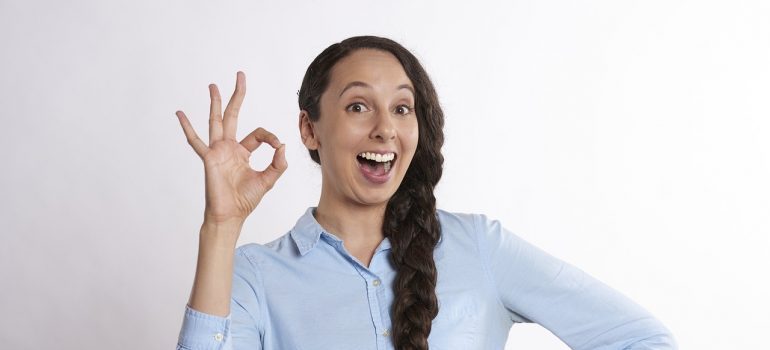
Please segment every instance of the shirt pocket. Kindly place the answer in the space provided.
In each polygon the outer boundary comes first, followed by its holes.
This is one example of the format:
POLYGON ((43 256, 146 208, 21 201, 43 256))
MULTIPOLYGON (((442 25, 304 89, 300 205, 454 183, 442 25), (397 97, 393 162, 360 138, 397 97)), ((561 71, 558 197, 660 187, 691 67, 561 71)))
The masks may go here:
POLYGON ((467 349, 470 350, 476 349, 480 339, 480 312, 479 303, 477 299, 471 296, 461 296, 453 295, 453 296, 439 300, 439 312, 433 321, 430 335, 428 339, 431 350, 467 349))

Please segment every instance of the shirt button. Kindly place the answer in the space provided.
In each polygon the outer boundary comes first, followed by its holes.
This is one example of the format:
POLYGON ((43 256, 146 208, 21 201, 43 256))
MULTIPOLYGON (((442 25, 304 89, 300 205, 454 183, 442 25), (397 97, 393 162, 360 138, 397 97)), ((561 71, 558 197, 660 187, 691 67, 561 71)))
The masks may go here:
POLYGON ((218 341, 222 341, 223 339, 223 334, 221 333, 217 333, 214 337, 215 340, 218 341))
POLYGON ((390 334, 388 329, 385 329, 382 334, 382 335, 386 337, 390 335, 388 334, 390 334))
POLYGON ((380 283, 381 283, 379 279, 377 279, 372 282, 372 283, 375 287, 380 285, 380 283))

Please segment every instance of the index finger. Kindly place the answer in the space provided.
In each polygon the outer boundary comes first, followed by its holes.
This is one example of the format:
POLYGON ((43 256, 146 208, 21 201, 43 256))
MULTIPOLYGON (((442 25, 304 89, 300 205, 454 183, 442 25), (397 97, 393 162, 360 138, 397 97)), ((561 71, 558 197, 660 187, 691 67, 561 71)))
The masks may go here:
POLYGON ((252 152, 257 148, 264 142, 268 142, 273 148, 278 149, 281 145, 280 141, 275 135, 261 127, 259 127, 251 133, 244 138, 240 143, 243 146, 250 152, 252 152))

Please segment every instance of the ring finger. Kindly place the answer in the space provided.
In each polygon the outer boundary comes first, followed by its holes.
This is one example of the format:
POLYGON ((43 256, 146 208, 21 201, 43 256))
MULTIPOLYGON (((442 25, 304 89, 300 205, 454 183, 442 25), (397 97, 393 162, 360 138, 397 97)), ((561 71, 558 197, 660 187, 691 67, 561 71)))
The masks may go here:
POLYGON ((211 102, 210 108, 209 131, 209 147, 216 141, 222 139, 223 132, 221 106, 221 99, 218 88, 215 84, 210 84, 209 87, 211 102))

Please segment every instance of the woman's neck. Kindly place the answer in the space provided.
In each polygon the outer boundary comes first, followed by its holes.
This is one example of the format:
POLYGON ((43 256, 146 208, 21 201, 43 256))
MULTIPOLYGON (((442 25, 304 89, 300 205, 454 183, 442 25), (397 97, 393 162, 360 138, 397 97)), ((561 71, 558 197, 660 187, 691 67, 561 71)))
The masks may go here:
POLYGON ((382 225, 387 202, 380 205, 372 205, 370 206, 336 200, 331 200, 329 196, 322 195, 314 215, 319 224, 326 230, 343 240, 347 249, 355 249, 367 247, 376 247, 383 240, 382 225))

